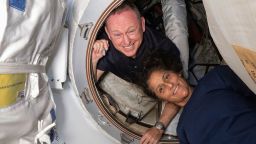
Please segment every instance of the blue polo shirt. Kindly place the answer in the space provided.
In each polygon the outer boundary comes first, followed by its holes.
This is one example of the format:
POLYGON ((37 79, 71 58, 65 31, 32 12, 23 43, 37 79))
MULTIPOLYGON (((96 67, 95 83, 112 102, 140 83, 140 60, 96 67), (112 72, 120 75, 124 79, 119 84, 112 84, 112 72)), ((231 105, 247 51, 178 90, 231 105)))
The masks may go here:
POLYGON ((213 70, 208 73, 202 80, 200 80, 197 86, 194 90, 192 95, 190 99, 184 108, 182 113, 180 117, 177 129, 178 136, 181 144, 256 144, 256 96, 236 75, 228 66, 219 66, 213 70))
POLYGON ((177 59, 180 59, 180 53, 178 49, 175 45, 171 40, 161 33, 155 30, 153 30, 148 27, 146 27, 146 29, 143 35, 143 40, 141 45, 137 53, 135 58, 131 58, 126 56, 117 50, 116 49, 106 35, 100 37, 109 40, 109 49, 104 57, 100 59, 97 65, 97 69, 107 72, 111 72, 120 77, 130 82, 134 82, 137 80, 136 75, 136 73, 144 71, 143 70, 143 66, 141 62, 143 57, 147 57, 151 52, 156 50, 157 49, 161 51, 167 55, 171 57, 177 57, 177 59))

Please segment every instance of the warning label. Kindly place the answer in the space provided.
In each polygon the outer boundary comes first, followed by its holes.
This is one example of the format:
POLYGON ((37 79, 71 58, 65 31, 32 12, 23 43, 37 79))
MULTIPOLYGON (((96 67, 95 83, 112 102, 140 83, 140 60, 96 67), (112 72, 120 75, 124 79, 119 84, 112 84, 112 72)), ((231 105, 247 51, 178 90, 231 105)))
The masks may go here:
POLYGON ((10 105, 15 103, 19 97, 20 96, 25 93, 24 92, 24 91, 26 79, 26 74, 0 74, 0 108, 6 107, 10 105))

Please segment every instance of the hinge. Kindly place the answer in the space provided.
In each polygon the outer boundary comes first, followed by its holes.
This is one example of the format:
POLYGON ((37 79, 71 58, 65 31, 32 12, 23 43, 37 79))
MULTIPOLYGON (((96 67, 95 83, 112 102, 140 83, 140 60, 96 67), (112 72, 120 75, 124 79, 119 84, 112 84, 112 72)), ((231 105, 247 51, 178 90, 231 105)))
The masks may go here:
POLYGON ((79 27, 81 31, 80 32, 80 36, 86 40, 88 39, 89 32, 93 25, 93 22, 89 22, 91 23, 81 24, 79 24, 78 27, 79 27))

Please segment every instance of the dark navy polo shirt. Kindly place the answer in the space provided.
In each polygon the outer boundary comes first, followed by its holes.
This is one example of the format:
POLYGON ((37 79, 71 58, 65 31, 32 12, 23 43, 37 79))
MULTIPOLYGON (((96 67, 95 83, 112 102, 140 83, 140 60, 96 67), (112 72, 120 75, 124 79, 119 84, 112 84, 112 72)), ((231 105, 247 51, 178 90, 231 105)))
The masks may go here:
POLYGON ((161 33, 155 30, 149 29, 151 28, 146 27, 146 29, 143 35, 143 40, 141 45, 136 55, 136 58, 131 58, 126 56, 114 48, 114 47, 112 43, 108 38, 105 34, 105 36, 101 36, 101 38, 104 37, 104 38, 109 40, 109 48, 105 56, 99 60, 98 64, 97 65, 97 69, 107 72, 111 72, 120 77, 130 82, 134 82, 137 80, 136 75, 137 72, 141 72, 143 71, 143 67, 141 63, 142 59, 142 58, 147 56, 153 51, 157 49, 165 53, 169 56, 173 57, 177 57, 177 59, 180 59, 180 53, 178 49, 175 45, 171 40, 161 33))

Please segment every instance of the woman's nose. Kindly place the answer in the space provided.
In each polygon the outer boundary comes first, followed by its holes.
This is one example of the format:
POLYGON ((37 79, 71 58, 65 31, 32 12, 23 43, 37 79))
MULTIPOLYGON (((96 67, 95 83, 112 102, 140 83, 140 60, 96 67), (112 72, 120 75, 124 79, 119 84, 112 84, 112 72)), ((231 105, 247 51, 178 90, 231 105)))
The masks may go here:
POLYGON ((171 90, 173 86, 173 83, 167 83, 167 85, 171 90))

